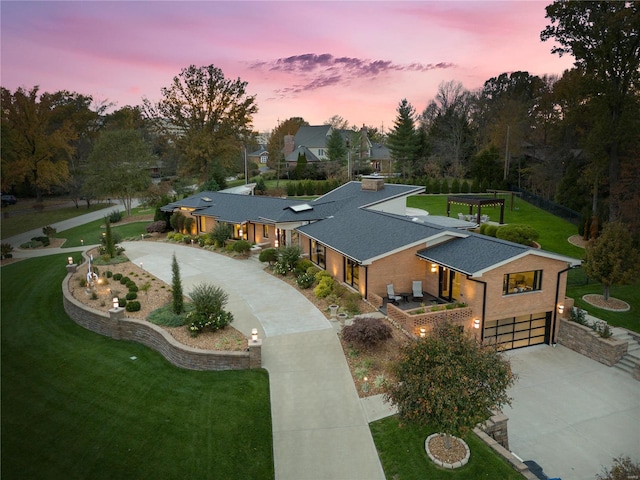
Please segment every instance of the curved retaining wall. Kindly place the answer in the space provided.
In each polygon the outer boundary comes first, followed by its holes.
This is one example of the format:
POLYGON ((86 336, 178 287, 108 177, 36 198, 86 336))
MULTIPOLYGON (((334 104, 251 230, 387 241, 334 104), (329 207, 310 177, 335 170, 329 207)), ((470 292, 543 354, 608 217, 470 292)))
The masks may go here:
POLYGON ((62 289, 63 293, 63 302, 65 311, 75 323, 93 332, 119 340, 126 340, 138 342, 158 352, 172 364, 182 368, 194 370, 231 370, 261 368, 261 341, 251 342, 247 351, 218 351, 197 349, 180 344, 165 330, 148 322, 125 317, 123 308, 110 310, 108 314, 86 306, 76 300, 71 294, 68 285, 71 277, 69 273, 63 281, 62 289))

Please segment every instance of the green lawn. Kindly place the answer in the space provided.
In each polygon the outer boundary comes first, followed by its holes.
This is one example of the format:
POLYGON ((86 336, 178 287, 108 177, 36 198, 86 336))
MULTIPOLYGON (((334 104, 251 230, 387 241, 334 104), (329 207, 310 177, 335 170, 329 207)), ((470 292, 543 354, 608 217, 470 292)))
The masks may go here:
POLYGON ((7 212, 8 216, 2 218, 0 235, 2 240, 31 230, 36 229, 81 215, 106 208, 107 204, 92 204, 88 210, 85 205, 79 208, 71 207, 48 209, 42 212, 28 211, 28 213, 14 213, 19 209, 23 209, 26 207, 20 203, 13 206, 2 208, 2 213, 7 212))
MULTIPOLYGON (((580 259, 584 255, 584 250, 571 244, 567 241, 569 237, 578 233, 576 226, 566 221, 528 203, 516 197, 511 211, 510 198, 505 199, 504 222, 514 224, 527 224, 534 228, 540 235, 539 242, 543 249, 580 259)), ((447 195, 420 195, 408 197, 407 206, 426 210, 432 215, 439 215, 446 216, 447 195)), ((490 216, 491 221, 499 221, 500 207, 482 207, 482 213, 490 216)), ((457 218, 458 213, 468 214, 468 207, 461 205, 452 205, 450 214, 452 218, 457 218)))
POLYGON ((2 267, 1 342, 2 413, 1 474, 3 479, 129 479, 239 478, 272 479, 274 471, 268 374, 263 370, 223 372, 196 372, 175 368, 156 352, 136 343, 116 341, 90 332, 74 324, 64 313, 61 296, 61 282, 65 274, 65 254, 27 260, 2 267))
MULTIPOLYGON (((97 220, 92 222, 57 233, 56 238, 66 238, 63 248, 77 247, 82 245, 82 239, 85 245, 91 245, 100 243, 101 236, 104 231, 104 220, 97 220)), ((116 223, 112 224, 112 232, 118 234, 123 241, 128 238, 133 239, 139 239, 142 234, 146 232, 145 228, 150 224, 149 220, 122 224, 116 223)), ((136 219, 133 214, 131 220, 136 219)))
POLYGON ((471 453, 469 461, 465 466, 455 470, 445 470, 437 466, 428 458, 424 446, 425 439, 437 429, 426 427, 420 427, 405 424, 400 426, 397 417, 393 416, 371 423, 370 427, 387 479, 415 480, 476 479, 486 478, 506 480, 523 478, 512 466, 479 439, 475 434, 471 433, 464 438, 468 445, 471 453))

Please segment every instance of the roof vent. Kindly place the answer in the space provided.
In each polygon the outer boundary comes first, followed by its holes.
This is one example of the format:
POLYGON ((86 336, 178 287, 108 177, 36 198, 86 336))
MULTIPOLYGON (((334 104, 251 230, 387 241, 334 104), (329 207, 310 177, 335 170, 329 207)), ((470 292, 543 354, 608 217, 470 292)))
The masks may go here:
POLYGON ((210 202, 212 201, 211 198, 207 197, 201 197, 202 200, 206 202, 210 202))

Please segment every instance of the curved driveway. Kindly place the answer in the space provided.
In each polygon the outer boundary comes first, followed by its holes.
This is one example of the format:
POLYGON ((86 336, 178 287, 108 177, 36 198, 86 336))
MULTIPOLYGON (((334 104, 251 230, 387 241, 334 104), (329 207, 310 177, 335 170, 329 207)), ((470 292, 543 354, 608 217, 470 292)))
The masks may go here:
POLYGON ((172 281, 171 265, 174 252, 178 262, 184 291, 188 294, 195 283, 208 282, 220 286, 229 294, 228 309, 234 313, 234 327, 249 337, 252 328, 258 328, 263 339, 262 362, 269 374, 276 479, 316 480, 325 479, 355 480, 385 479, 368 424, 368 420, 354 385, 338 338, 329 321, 302 295, 290 286, 264 271, 264 266, 254 259, 237 260, 188 246, 159 242, 124 242, 126 253, 131 260, 167 283, 172 281))

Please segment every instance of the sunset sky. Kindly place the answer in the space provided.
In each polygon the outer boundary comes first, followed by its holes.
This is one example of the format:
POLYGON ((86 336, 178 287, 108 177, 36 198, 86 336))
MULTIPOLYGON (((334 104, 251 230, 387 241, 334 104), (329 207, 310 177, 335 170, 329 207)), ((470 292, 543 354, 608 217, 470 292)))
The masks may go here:
POLYGON ((392 128, 398 104, 405 97, 420 113, 433 98, 440 83, 455 79, 471 90, 479 89, 486 80, 501 73, 523 70, 535 75, 560 74, 572 65, 572 57, 551 55, 552 42, 541 43, 538 35, 548 23, 544 13, 549 1, 325 1, 246 2, 204 1, 199 2, 145 1, 10 2, 1 1, 1 85, 11 90, 39 85, 43 91, 67 90, 93 96, 94 100, 114 102, 117 108, 141 104, 144 97, 157 102, 161 91, 184 67, 214 64, 229 78, 248 81, 247 92, 255 96, 259 111, 254 118, 254 128, 261 132, 274 129, 278 121, 299 115, 312 124, 321 124, 336 114, 356 125, 392 128))

